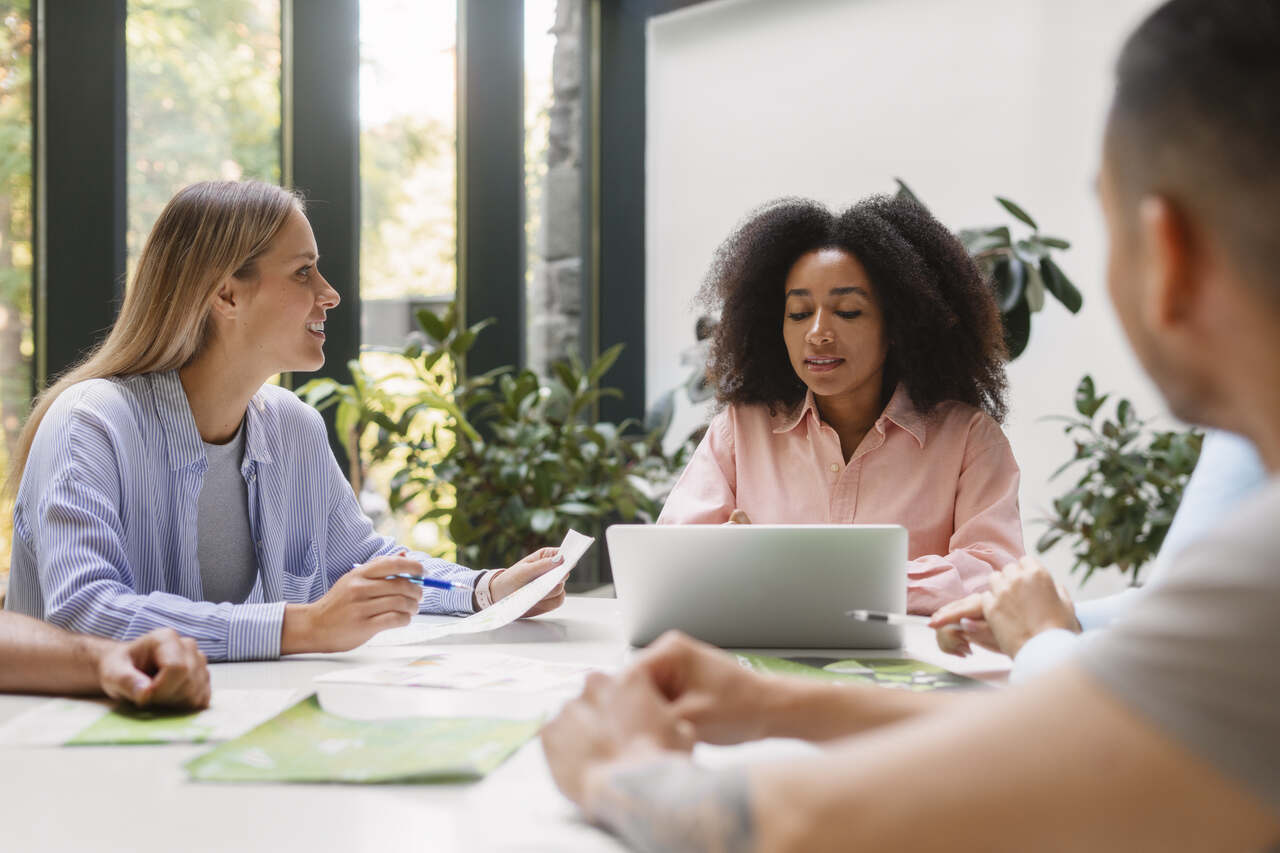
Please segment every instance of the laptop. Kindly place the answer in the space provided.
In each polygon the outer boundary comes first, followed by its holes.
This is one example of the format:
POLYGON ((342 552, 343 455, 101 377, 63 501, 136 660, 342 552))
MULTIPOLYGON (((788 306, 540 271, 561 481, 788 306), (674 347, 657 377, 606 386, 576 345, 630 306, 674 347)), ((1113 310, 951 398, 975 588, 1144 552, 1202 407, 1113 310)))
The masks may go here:
POLYGON ((646 645, 669 629, 677 629, 717 646, 733 648, 883 649, 901 646, 901 627, 855 621, 844 614, 853 608, 903 613, 906 601, 907 530, 898 525, 611 525, 605 534, 627 640, 634 646, 646 645))

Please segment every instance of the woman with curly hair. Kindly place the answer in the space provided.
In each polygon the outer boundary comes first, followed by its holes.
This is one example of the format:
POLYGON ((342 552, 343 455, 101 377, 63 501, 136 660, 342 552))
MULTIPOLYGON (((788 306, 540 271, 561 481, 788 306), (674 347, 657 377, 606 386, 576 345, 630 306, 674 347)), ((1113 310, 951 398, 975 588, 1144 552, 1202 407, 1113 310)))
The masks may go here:
POLYGON ((659 523, 897 523, 909 530, 908 610, 929 614, 945 603, 986 588, 991 572, 1024 554, 1018 505, 1019 470, 999 423, 1006 413, 1003 329, 991 289, 955 237, 914 200, 873 196, 837 215, 809 200, 783 199, 757 211, 720 247, 700 296, 721 314, 707 365, 722 407, 665 505, 659 523))

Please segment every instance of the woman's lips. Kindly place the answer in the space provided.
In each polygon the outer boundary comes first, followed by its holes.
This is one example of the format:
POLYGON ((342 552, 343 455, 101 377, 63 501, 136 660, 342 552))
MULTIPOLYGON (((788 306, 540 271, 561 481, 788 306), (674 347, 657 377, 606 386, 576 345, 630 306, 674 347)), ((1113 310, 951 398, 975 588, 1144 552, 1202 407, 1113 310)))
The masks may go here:
POLYGON ((819 358, 815 357, 805 358, 804 363, 806 367, 810 372, 821 373, 828 372, 835 369, 844 363, 844 359, 836 357, 827 357, 819 358))

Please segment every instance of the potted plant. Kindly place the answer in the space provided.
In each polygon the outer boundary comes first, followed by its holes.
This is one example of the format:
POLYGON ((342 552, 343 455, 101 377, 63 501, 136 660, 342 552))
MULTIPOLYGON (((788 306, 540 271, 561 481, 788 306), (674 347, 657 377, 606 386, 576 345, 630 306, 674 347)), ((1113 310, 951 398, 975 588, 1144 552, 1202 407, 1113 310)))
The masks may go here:
POLYGON ((1055 418, 1065 422, 1064 432, 1074 440, 1074 455, 1053 474, 1053 478, 1072 468, 1079 475, 1071 488, 1053 501, 1053 516, 1042 521, 1049 526, 1035 546, 1041 554, 1061 543, 1070 546, 1074 560, 1070 571, 1084 570, 1082 585, 1099 569, 1112 566, 1129 577, 1129 585, 1139 585, 1141 569, 1159 552, 1201 451, 1203 434, 1196 430, 1174 431, 1150 429, 1150 422, 1140 419, 1129 400, 1119 399, 1111 416, 1101 415, 1110 394, 1097 395, 1093 379, 1086 375, 1075 388, 1075 416, 1055 418))

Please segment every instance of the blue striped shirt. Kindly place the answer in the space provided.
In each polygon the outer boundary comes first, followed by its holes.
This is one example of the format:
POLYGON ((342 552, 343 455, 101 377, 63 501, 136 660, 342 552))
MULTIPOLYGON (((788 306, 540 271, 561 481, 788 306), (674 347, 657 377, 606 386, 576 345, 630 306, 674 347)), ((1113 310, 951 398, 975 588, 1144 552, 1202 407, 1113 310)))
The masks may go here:
MULTIPOLYGON (((211 661, 278 658, 285 604, 316 601, 353 565, 399 549, 393 539, 378 535, 361 509, 329 446, 320 414, 283 388, 263 385, 248 405, 242 473, 248 486, 248 509, 259 575, 247 600, 242 604, 204 602, 198 555, 198 499, 207 463, 204 446, 176 371, 81 382, 63 391, 38 428, 14 507, 14 535, 8 607, 74 631, 128 640, 166 625, 195 639, 211 661)), ((472 612, 470 591, 424 589, 421 611, 458 614, 472 612)), ((411 551, 430 575, 473 585, 482 573, 411 551)))

